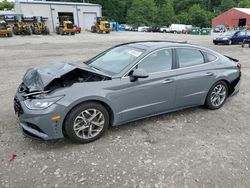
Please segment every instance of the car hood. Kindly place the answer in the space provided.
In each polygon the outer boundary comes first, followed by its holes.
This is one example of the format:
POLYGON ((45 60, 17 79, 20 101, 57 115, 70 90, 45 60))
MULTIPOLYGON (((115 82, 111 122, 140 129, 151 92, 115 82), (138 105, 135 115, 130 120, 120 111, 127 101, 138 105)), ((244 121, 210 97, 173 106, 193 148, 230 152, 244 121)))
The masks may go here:
POLYGON ((42 91, 44 91, 47 85, 48 86, 53 80, 58 79, 67 74, 74 71, 74 70, 79 69, 108 77, 111 77, 99 71, 93 69, 89 67, 85 64, 78 65, 62 63, 55 63, 53 64, 46 64, 40 65, 34 68, 28 69, 23 78, 23 84, 28 88, 29 92, 42 91))

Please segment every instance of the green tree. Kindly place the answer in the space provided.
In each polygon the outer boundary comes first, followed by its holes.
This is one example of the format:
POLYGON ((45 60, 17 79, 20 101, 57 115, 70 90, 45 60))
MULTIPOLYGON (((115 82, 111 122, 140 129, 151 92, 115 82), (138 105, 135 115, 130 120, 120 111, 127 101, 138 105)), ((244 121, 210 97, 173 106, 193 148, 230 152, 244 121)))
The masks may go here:
POLYGON ((133 0, 132 4, 129 10, 128 11, 127 18, 127 22, 135 26, 146 25, 154 25, 157 11, 157 8, 155 4, 154 0, 133 0))
POLYGON ((194 26, 202 27, 206 27, 210 26, 211 18, 211 13, 208 12, 201 8, 199 4, 196 4, 191 7, 190 8, 188 12, 190 17, 190 24, 192 24, 194 26))
POLYGON ((0 10, 4 10, 5 9, 10 10, 14 8, 14 3, 12 2, 6 1, 8 0, 2 0, 4 1, 0 2, 0 10))
POLYGON ((190 17, 188 13, 189 12, 184 12, 182 13, 181 13, 175 16, 175 23, 180 24, 191 24, 190 17))
POLYGON ((250 8, 250 0, 243 0, 239 2, 239 7, 244 8, 250 8))
POLYGON ((156 22, 159 25, 170 25, 174 20, 175 12, 174 14, 173 1, 171 0, 169 0, 162 5, 158 7, 158 12, 156 22))
POLYGON ((228 10, 236 6, 236 1, 232 0, 222 0, 220 6, 219 5, 220 12, 223 12, 228 10))

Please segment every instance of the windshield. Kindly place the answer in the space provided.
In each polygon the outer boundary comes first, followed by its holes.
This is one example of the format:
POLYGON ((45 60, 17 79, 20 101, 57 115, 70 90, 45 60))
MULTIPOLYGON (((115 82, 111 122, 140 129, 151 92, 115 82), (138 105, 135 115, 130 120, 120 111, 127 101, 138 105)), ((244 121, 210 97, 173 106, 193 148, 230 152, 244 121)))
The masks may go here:
POLYGON ((116 47, 109 50, 105 52, 94 58, 87 63, 89 66, 104 72, 111 75, 114 75, 119 73, 130 64, 137 58, 142 55, 144 51, 141 49, 125 46, 119 46, 121 47, 116 47))
POLYGON ((235 31, 228 31, 222 34, 220 35, 223 36, 230 36, 234 35, 235 31))

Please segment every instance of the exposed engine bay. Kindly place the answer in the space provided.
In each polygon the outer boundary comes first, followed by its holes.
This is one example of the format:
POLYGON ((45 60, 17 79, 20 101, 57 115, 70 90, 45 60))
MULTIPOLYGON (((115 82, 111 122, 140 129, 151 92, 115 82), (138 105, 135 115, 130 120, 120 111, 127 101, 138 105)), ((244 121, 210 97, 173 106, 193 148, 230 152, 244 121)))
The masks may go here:
POLYGON ((28 70, 23 78, 23 82, 19 88, 19 92, 24 93, 24 98, 32 98, 32 96, 46 94, 56 89, 65 87, 69 87, 76 83, 89 82, 103 81, 107 80, 111 80, 111 77, 99 74, 91 70, 76 67, 69 64, 63 64, 55 64, 49 67, 48 69, 47 65, 42 65, 37 68, 35 68, 28 70))
POLYGON ((64 87, 68 87, 74 84, 75 83, 90 82, 101 81, 110 80, 110 78, 105 76, 99 75, 94 73, 79 69, 76 69, 64 75, 60 78, 58 78, 52 81, 49 85, 45 87, 45 90, 53 90, 57 88, 64 87))

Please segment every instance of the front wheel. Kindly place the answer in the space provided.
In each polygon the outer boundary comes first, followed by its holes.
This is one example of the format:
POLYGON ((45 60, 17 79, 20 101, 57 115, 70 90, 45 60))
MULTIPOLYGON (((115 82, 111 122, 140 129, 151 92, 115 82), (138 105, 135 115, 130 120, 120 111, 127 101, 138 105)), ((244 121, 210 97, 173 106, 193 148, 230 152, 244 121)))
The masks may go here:
POLYGON ((65 130, 67 135, 72 141, 82 143, 88 143, 93 141, 96 140, 102 136, 109 125, 109 116, 108 112, 105 107, 98 103, 94 102, 88 102, 79 105, 71 110, 71 111, 67 116, 65 122, 65 130))
POLYGON ((228 94, 228 88, 227 84, 223 81, 218 81, 220 82, 215 83, 211 88, 208 93, 205 104, 208 108, 213 110, 221 108, 224 104, 227 98, 228 94))

